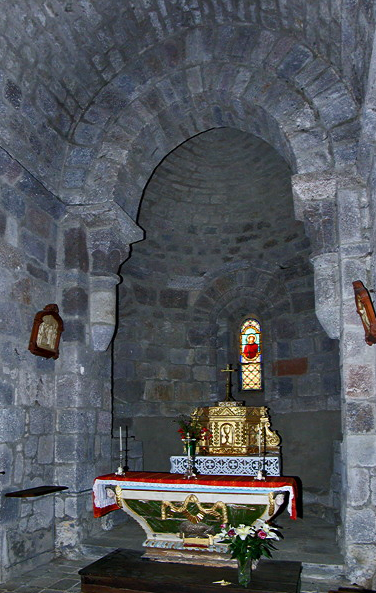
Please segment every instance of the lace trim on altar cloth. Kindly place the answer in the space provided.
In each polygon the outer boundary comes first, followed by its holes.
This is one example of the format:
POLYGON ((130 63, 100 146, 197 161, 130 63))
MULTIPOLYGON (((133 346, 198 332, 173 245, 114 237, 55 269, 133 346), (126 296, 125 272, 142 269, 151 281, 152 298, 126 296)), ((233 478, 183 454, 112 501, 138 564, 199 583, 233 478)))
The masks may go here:
MULTIPOLYGON (((231 456, 195 456, 195 467, 198 472, 203 475, 237 475, 256 476, 260 468, 260 461, 258 456, 237 457, 231 456)), ((262 468, 266 475, 271 476, 281 476, 280 460, 279 456, 269 456, 262 460, 262 468)), ((171 468, 169 472, 173 473, 184 474, 187 469, 187 456, 174 456, 170 457, 171 468)))

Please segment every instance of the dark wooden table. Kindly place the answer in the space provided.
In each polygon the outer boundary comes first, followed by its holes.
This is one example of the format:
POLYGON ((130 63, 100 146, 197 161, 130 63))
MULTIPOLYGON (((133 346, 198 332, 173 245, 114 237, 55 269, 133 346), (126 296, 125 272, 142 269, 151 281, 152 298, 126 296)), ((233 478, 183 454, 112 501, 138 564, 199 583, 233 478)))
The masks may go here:
POLYGON ((81 593, 212 593, 216 592, 231 593, 238 593, 242 591, 253 591, 259 593, 298 593, 299 589, 301 566, 301 562, 289 562, 269 560, 261 560, 257 568, 252 574, 252 580, 247 590, 237 585, 237 570, 233 568, 213 567, 180 563, 157 562, 142 558, 142 552, 118 549, 79 571, 81 578, 81 593), (223 579, 234 584, 226 586, 212 583, 223 579))

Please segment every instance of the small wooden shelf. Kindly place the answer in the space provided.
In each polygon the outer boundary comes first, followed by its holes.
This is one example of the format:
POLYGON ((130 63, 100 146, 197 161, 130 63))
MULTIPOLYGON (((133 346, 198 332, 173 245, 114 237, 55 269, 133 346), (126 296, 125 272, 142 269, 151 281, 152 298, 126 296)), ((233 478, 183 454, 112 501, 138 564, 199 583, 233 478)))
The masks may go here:
POLYGON ((34 497, 52 493, 68 489, 68 487, 64 486, 41 486, 17 491, 6 493, 4 497, 17 497, 21 498, 28 497, 34 497))

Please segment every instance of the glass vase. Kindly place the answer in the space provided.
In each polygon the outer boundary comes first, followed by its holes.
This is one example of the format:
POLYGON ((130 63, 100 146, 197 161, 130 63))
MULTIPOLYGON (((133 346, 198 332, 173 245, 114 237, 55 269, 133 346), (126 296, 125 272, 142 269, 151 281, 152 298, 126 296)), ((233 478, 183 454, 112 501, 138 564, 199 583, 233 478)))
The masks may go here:
POLYGON ((238 572, 238 584, 244 588, 248 587, 249 583, 251 582, 252 568, 252 562, 250 558, 245 559, 243 558, 237 558, 238 572))
POLYGON ((188 443, 184 443, 184 448, 186 453, 188 454, 188 451, 189 453, 191 458, 195 457, 196 451, 196 445, 197 441, 196 440, 192 440, 188 445, 188 443), (188 450, 189 447, 189 451, 188 450))

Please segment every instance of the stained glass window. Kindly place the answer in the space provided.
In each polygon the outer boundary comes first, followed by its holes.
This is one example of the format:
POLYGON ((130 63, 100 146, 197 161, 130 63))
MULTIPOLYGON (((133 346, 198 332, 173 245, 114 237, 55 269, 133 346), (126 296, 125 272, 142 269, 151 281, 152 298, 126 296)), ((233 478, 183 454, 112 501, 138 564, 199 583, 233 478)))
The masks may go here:
POLYGON ((262 390, 262 335, 260 323, 255 319, 249 318, 241 325, 239 340, 240 366, 240 386, 241 390, 262 390))

